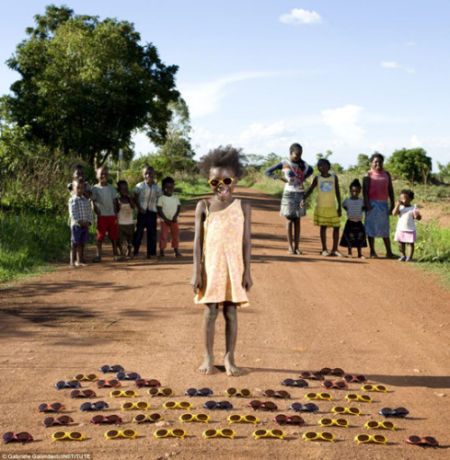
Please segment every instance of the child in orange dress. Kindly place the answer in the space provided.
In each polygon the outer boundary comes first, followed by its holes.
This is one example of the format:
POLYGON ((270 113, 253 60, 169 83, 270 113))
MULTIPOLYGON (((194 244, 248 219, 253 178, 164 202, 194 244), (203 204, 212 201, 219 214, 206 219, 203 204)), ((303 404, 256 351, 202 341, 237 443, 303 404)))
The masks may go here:
POLYGON ((195 213, 194 270, 191 284, 196 293, 195 303, 205 305, 203 328, 205 344, 205 358, 199 369, 199 373, 208 374, 213 372, 214 364, 213 346, 216 320, 219 307, 222 304, 226 325, 226 350, 224 363, 227 375, 238 375, 239 371, 234 360, 234 356, 237 334, 237 306, 248 306, 247 292, 253 284, 250 273, 251 244, 250 239, 250 204, 233 198, 233 190, 243 170, 240 152, 232 147, 219 147, 202 159, 203 170, 208 171, 209 182, 213 197, 198 202, 195 213))

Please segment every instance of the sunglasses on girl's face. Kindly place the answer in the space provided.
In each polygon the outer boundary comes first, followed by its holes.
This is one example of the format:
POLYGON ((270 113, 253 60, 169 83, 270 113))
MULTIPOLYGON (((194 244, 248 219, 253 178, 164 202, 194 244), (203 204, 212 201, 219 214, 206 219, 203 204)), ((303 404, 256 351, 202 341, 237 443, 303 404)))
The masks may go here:
POLYGON ((209 185, 215 187, 216 187, 221 184, 230 185, 234 182, 234 179, 230 177, 227 177, 223 179, 217 179, 215 178, 208 180, 209 185))

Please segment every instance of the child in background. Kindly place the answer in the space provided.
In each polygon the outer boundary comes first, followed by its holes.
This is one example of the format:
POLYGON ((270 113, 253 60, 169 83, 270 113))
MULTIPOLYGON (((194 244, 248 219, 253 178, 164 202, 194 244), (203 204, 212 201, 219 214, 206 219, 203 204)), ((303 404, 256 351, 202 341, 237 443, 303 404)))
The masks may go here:
POLYGON ((219 147, 202 159, 203 169, 209 172, 209 182, 213 196, 198 202, 195 213, 194 262, 194 270, 191 284, 196 294, 195 303, 205 305, 203 324, 203 335, 205 342, 205 355, 203 363, 199 368, 199 373, 208 374, 213 373, 214 363, 213 346, 216 320, 219 306, 223 304, 223 313, 225 318, 226 350, 224 363, 227 375, 239 375, 239 369, 235 366, 234 355, 237 336, 237 306, 248 306, 247 292, 252 285, 250 270, 251 247, 250 242, 250 204, 233 198, 233 190, 243 170, 239 151, 229 147, 219 147))
POLYGON ((410 204, 414 198, 414 192, 410 190, 405 189, 400 192, 400 197, 393 210, 392 214, 399 216, 394 240, 399 242, 399 249, 401 254, 400 261, 405 261, 409 262, 412 261, 414 252, 414 244, 416 241, 416 233, 415 220, 421 220, 421 216, 416 206, 410 204), (405 245, 409 246, 408 257, 405 253, 405 245))
POLYGON ((347 221, 340 242, 340 246, 347 247, 349 256, 352 256, 352 248, 356 246, 358 253, 358 258, 364 258, 361 252, 361 247, 367 247, 365 229, 362 222, 362 218, 364 207, 364 203, 363 199, 359 197, 362 187, 358 179, 354 179, 350 185, 350 196, 343 201, 342 206, 347 212, 347 221))
POLYGON ((304 207, 305 202, 316 186, 318 186, 317 204, 314 213, 314 225, 320 226, 320 234, 322 246, 321 256, 333 256, 346 257, 338 251, 338 243, 340 222, 341 210, 341 202, 339 184, 337 176, 329 173, 331 167, 330 163, 327 159, 323 158, 318 161, 317 166, 320 174, 314 178, 313 182, 305 194, 300 206, 304 207), (327 249, 326 234, 327 227, 333 227, 333 247, 330 254, 327 249))
MULTIPOLYGON (((84 186, 85 190, 84 195, 87 199, 90 199, 92 190, 90 185, 89 182, 85 181, 85 176, 84 167, 80 164, 78 164, 74 166, 72 177, 73 180, 79 180, 84 181, 84 186)), ((74 191, 73 190, 73 182, 72 182, 68 184, 68 189, 71 194, 71 195, 75 195, 74 191)))
POLYGON ((161 188, 154 182, 154 169, 150 166, 143 167, 143 175, 144 181, 137 184, 134 190, 134 198, 137 205, 138 211, 136 229, 133 240, 134 252, 134 256, 138 255, 139 250, 145 228, 147 232, 147 258, 149 259, 156 255, 157 235, 157 199, 162 195, 161 188))
POLYGON ((102 245, 107 232, 112 244, 114 260, 118 261, 122 259, 118 255, 117 243, 118 237, 118 224, 116 211, 115 207, 116 191, 112 185, 108 183, 108 168, 102 167, 97 170, 98 183, 93 188, 91 198, 97 218, 97 255, 92 262, 101 262, 102 254, 102 245))
POLYGON ((280 214, 287 219, 286 231, 287 229, 288 250, 288 254, 302 254, 299 248, 300 230, 300 217, 305 216, 305 209, 300 207, 301 200, 303 199, 304 193, 303 183, 313 172, 312 167, 302 160, 302 145, 295 143, 290 146, 290 153, 289 160, 285 159, 275 165, 270 167, 264 171, 264 174, 274 179, 279 179, 285 182, 281 203, 280 214), (282 170, 282 175, 278 176, 273 172, 277 170, 282 170))
POLYGON ((119 195, 119 197, 115 199, 115 205, 118 218, 119 249, 122 256, 131 257, 132 255, 132 245, 134 230, 133 209, 135 209, 135 204, 130 194, 126 180, 121 180, 117 182, 117 188, 119 195))
POLYGON ((72 183, 71 190, 73 194, 68 202, 71 231, 71 240, 70 265, 76 267, 85 266, 84 259, 84 244, 89 241, 89 227, 93 222, 93 217, 89 200, 84 196, 85 190, 85 182, 79 179, 75 179, 72 183))
POLYGON ((177 258, 181 256, 179 249, 179 228, 177 219, 181 208, 179 197, 173 194, 175 185, 174 179, 170 177, 165 177, 162 182, 162 187, 163 195, 158 198, 157 205, 158 214, 161 220, 160 251, 160 256, 162 257, 166 256, 164 252, 167 245, 167 238, 170 229, 171 237, 171 245, 177 258))

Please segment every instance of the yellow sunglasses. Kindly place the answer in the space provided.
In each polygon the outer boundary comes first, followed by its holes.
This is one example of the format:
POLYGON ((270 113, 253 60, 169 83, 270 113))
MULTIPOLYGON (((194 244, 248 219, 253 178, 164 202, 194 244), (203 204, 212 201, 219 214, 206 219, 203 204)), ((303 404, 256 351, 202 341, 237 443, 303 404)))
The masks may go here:
POLYGON ((133 422, 138 424, 143 423, 155 423, 164 419, 163 415, 162 415, 158 413, 153 413, 148 415, 146 414, 140 414, 136 415, 133 419, 133 422))
POLYGON ((81 441, 85 439, 85 435, 80 432, 67 432, 59 431, 52 434, 52 440, 54 441, 69 440, 77 441, 81 441))
POLYGON ((234 178, 230 177, 225 177, 227 178, 221 179, 214 178, 207 181, 210 186, 216 187, 221 184, 230 185, 234 182, 234 178))
POLYGON ((359 408, 355 407, 348 407, 336 406, 332 408, 332 412, 338 414, 345 414, 354 415, 358 416, 361 415, 361 411, 359 408))
POLYGON ((253 432, 252 435, 253 436, 255 440, 262 438, 275 438, 282 439, 285 437, 286 433, 281 430, 277 429, 269 430, 264 429, 260 429, 253 432))
POLYGON ((248 397, 252 396, 251 392, 250 390, 246 388, 242 389, 237 389, 233 387, 229 387, 225 392, 228 396, 244 397, 248 397))
POLYGON ((234 430, 227 428, 223 428, 225 429, 210 429, 206 430, 202 433, 202 437, 206 439, 220 437, 228 438, 233 439, 235 435, 236 434, 234 430))
POLYGON ((123 397, 131 397, 133 398, 139 395, 138 394, 136 391, 132 390, 114 390, 110 392, 110 397, 114 398, 123 397))
POLYGON ((342 418, 336 419, 327 418, 323 418, 318 421, 319 425, 328 427, 331 426, 335 426, 348 428, 350 425, 348 421, 342 418))
POLYGON ((302 438, 306 441, 311 441, 322 440, 330 442, 334 442, 336 438, 335 439, 335 435, 329 432, 316 432, 308 431, 310 432, 305 432, 302 436, 302 438))
POLYGON ((304 397, 309 400, 332 400, 332 395, 331 395, 328 393, 306 393, 304 397))
POLYGON ((251 423, 255 424, 259 423, 259 419, 256 417, 252 415, 245 415, 233 414, 227 417, 227 421, 231 424, 232 423, 251 423))
POLYGON ((163 404, 164 409, 180 409, 189 410, 193 408, 193 406, 190 402, 186 401, 177 402, 175 401, 168 401, 163 404))
POLYGON ((396 428, 395 424, 389 421, 384 421, 380 422, 373 420, 369 420, 371 421, 366 422, 364 426, 367 429, 382 429, 393 430, 393 432, 396 428))
POLYGON ((144 402, 145 401, 141 401, 137 402, 127 402, 122 404, 121 406, 121 410, 147 410, 151 407, 150 403, 144 402))
POLYGON ((160 429, 156 430, 153 434, 155 438, 177 437, 183 439, 184 439, 187 434, 185 430, 177 428, 173 429, 160 429))
POLYGON ((182 422, 198 422, 207 423, 210 421, 210 417, 207 414, 203 413, 197 414, 185 413, 180 416, 179 419, 182 422))
POLYGON ((72 379, 79 381, 97 381, 98 379, 98 377, 94 374, 78 374, 72 379))
POLYGON ((137 437, 138 433, 134 430, 130 429, 125 429, 127 430, 109 430, 105 432, 104 436, 106 439, 110 439, 125 438, 134 439, 137 437))
POLYGON ((348 401, 357 401, 369 403, 372 403, 372 399, 371 397, 367 395, 349 394, 344 398, 348 401))
POLYGON ((365 391, 378 392, 388 392, 388 388, 386 386, 382 385, 378 385, 364 384, 363 386, 362 384, 361 390, 365 391))
POLYGON ((387 439, 385 436, 381 435, 374 435, 362 434, 358 434, 354 439, 358 444, 369 443, 374 442, 372 443, 385 444, 387 443, 387 439))
POLYGON ((160 396, 169 396, 173 395, 173 390, 170 388, 161 388, 153 387, 148 390, 149 395, 153 396, 151 397, 160 396))

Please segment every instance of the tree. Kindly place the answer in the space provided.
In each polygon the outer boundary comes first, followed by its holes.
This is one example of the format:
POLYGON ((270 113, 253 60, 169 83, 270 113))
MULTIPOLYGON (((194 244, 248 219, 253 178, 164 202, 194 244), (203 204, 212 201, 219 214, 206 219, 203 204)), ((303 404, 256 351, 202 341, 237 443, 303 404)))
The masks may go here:
POLYGON ((167 127, 172 115, 169 104, 178 100, 180 96, 174 85, 177 66, 165 66, 160 59, 156 47, 152 44, 140 45, 140 36, 131 23, 108 18, 100 22, 99 17, 75 15, 72 9, 52 5, 47 7, 45 15, 35 15, 36 27, 25 30, 29 37, 17 46, 15 55, 7 62, 9 67, 19 73, 21 78, 11 85, 12 95, 3 97, 3 102, 12 120, 20 127, 29 126, 30 136, 67 155, 77 154, 93 165, 102 165, 110 155, 117 156, 119 149, 129 150, 133 131, 142 128, 156 145, 163 144, 167 136, 167 127))
POLYGON ((422 181, 426 184, 432 168, 432 159, 426 155, 426 151, 422 148, 416 148, 408 149, 404 148, 393 152, 393 153, 386 163, 386 168, 390 170, 393 174, 403 178, 407 180, 411 183, 422 181))

